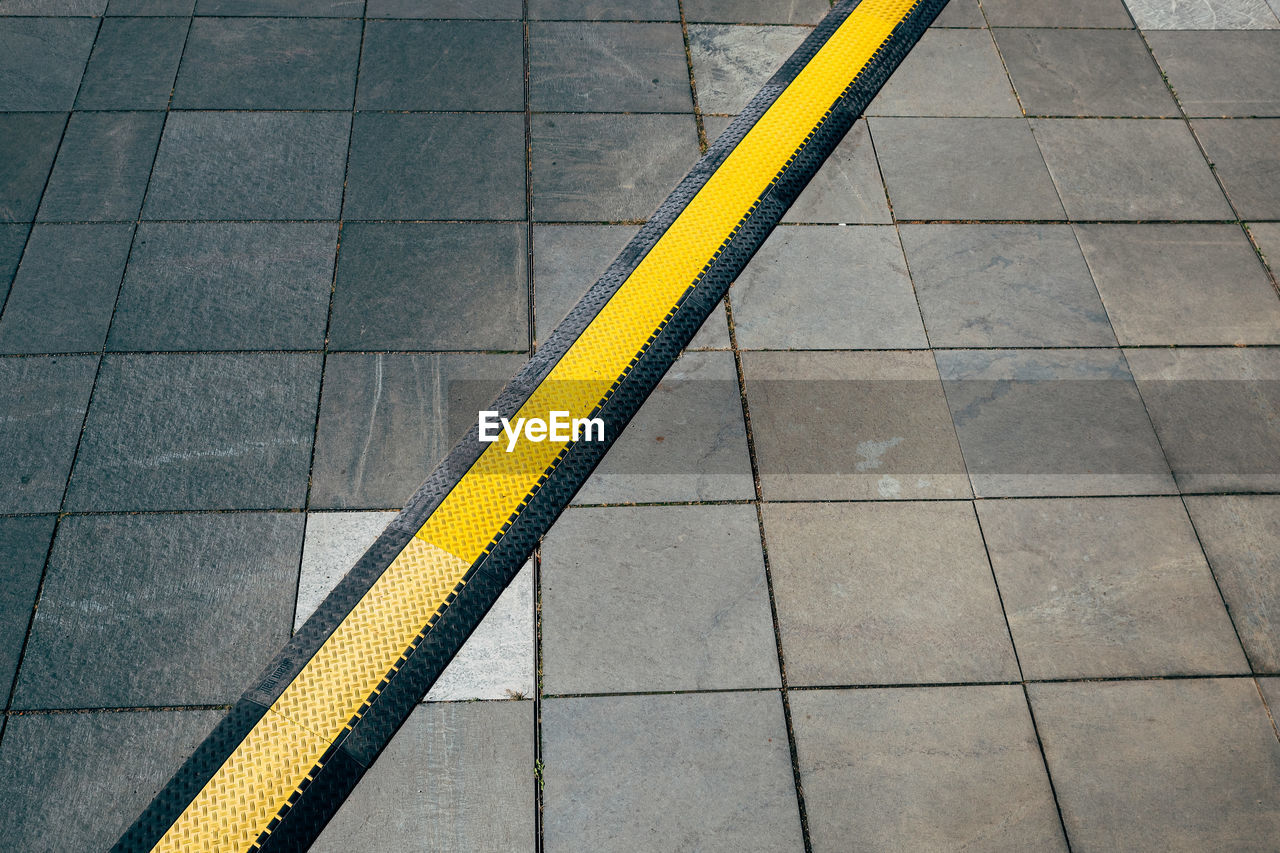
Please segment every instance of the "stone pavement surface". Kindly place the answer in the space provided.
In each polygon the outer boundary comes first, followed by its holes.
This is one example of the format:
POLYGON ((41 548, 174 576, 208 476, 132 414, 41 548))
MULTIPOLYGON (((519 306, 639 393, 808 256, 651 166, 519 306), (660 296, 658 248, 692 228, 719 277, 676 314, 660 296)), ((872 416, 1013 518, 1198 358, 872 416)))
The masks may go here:
MULTIPOLYGON (((319 840, 321 850, 1280 850, 1280 302, 1280 1, 1248 0, 953 0, 798 202, 470 643, 319 840)), ((827 0, 0 0, 0 693, 0 838, 18 850, 101 850, 116 838, 475 417, 827 7, 827 0)))

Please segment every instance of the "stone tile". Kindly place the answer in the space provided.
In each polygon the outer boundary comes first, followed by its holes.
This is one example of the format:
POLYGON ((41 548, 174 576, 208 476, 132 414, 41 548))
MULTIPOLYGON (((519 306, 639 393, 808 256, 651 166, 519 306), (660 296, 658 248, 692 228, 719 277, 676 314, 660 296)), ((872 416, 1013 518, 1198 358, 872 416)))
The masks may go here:
MULTIPOLYGON (((528 0, 528 14, 530 20, 611 20, 634 21, 676 21, 680 19, 678 0, 637 0, 623 4, 614 3, 603 0, 528 0)), ((520 17, 518 4, 514 17, 520 17)))
POLYGON ((309 512, 306 517, 306 525, 292 630, 296 633, 396 516, 397 511, 327 512, 309 512))
POLYGON ((803 845, 781 701, 775 692, 762 693, 698 694, 546 700, 542 707, 543 756, 546 782, 543 827, 547 852, 584 850, 613 851, 695 849, 701 851, 800 850, 803 845))
POLYGON ((1071 116, 1179 116, 1177 108, 1141 37, 1135 31, 1043 29, 998 29, 993 32, 1023 108, 1031 115, 1071 116))
POLYGON ((400 508, 459 439, 475 425, 478 410, 494 399, 526 359, 523 355, 478 355, 334 354, 327 360, 312 477, 311 508, 400 508))
POLYGON ((105 849, 113 845, 222 717, 221 711, 147 711, 139 712, 15 716, 9 720, 0 754, 0 771, 6 779, 6 807, 0 815, 0 832, 15 849, 31 850, 76 849, 105 849))
POLYGON ((348 219, 523 219, 525 215, 523 118, 519 115, 470 114, 420 115, 357 113, 353 130, 344 214, 348 219))
POLYGON ((1229 219, 1233 215, 1186 125, 1180 120, 1079 119, 1075 120, 1035 119, 1030 123, 1069 217, 1076 220, 1229 219))
POLYGON ((330 344, 333 349, 376 350, 525 350, 528 346, 528 307, 526 233, 523 224, 385 223, 356 223, 344 227, 333 305, 330 344))
POLYGON ((85 430, 68 500, 69 507, 78 510, 129 510, 298 508, 305 500, 321 365, 319 355, 235 354, 106 356, 85 430))
POLYGON ((769 24, 817 24, 830 10, 830 6, 822 0, 788 0, 784 2, 773 2, 769 0, 684 0, 685 19, 690 22, 769 24))
POLYGON ((42 358, 0 359, 0 409, 8 413, 0 423, 0 480, 5 486, 0 492, 0 512, 9 513, 59 512, 64 490, 74 457, 95 376, 97 360, 91 357, 52 357, 42 358))
POLYGON ((54 516, 0 518, 0 569, 7 581, 0 589, 0 690, 7 699, 14 678, 32 614, 54 528, 54 516))
POLYGON ((1192 117, 1237 116, 1280 116, 1280 32, 1152 32, 1146 36, 1156 59, 1166 74, 1185 112, 1192 117))
POLYGON ((139 228, 111 331, 109 349, 143 351, 313 349, 323 348, 338 231, 333 223, 146 223, 139 228))
POLYGON ((1125 0, 1136 22, 1143 30, 1209 30, 1270 29, 1280 27, 1275 14, 1264 0, 1125 0))
POLYGON ((1275 275, 1280 276, 1280 223, 1250 223, 1247 227, 1260 250, 1266 263, 1275 275))
POLYGON ((1280 219, 1280 144, 1280 120, 1204 120, 1192 122, 1192 126, 1236 210, 1246 219, 1280 219))
POLYGON ((0 221, 30 222, 34 219, 66 122, 66 116, 58 114, 28 115, 20 113, 0 113, 0 221))
POLYGON ((682 30, 676 23, 629 24, 586 22, 563 23, 534 23, 530 29, 530 102, 533 110, 568 112, 690 112, 693 107, 682 30))
POLYGON ((738 279, 730 294, 738 346, 744 349, 924 349, 928 344, 896 230, 888 226, 790 227, 776 229, 738 279))
POLYGON ((0 16, 10 15, 18 16, 101 16, 106 6, 106 0, 9 0, 0 11, 0 16))
POLYGON ((534 115, 532 127, 534 217, 541 221, 588 221, 605 222, 636 221, 648 218, 700 157, 694 117, 686 115, 534 115))
POLYGON ((1067 832, 1076 850, 1153 849, 1184 852, 1214 849, 1265 850, 1280 832, 1280 747, 1252 680, 1230 679, 1031 685, 1028 689, 1067 832))
POLYGON ((1085 225, 1075 229, 1121 345, 1183 345, 1280 343, 1280 302, 1244 233, 1235 225, 1085 225))
POLYGON ((1280 427, 1274 415, 1280 405, 1280 350, 1245 348, 1201 349, 1126 350, 1126 355, 1180 489, 1184 492, 1280 491, 1280 427))
POLYGON ((1115 346, 1116 340, 1073 233, 1068 226, 1042 225, 907 225, 899 229, 931 344, 941 347, 1115 346))
POLYGON ((351 116, 333 113, 223 112, 174 112, 168 118, 153 171, 144 211, 144 219, 337 219, 341 210, 343 174, 351 116))
POLYGON ((990 33, 978 30, 939 30, 927 31, 866 110, 868 116, 994 116, 1018 117, 1022 114, 990 33))
POLYGON ((1271 710, 1274 719, 1274 709, 1280 708, 1280 678, 1274 677, 1257 679, 1260 690, 1268 706, 1271 710))
POLYGON ((535 848, 534 717, 532 701, 499 703, 430 705, 416 709, 311 848, 318 853, 367 849, 427 849, 493 851, 530 850, 535 848))
POLYGON ((102 23, 75 102, 78 109, 162 109, 167 108, 188 29, 188 21, 180 18, 107 18, 102 23))
POLYGON ((981 497, 1164 494, 1173 491, 1174 483, 1123 356, 1117 350, 955 350, 934 353, 975 493, 981 497))
POLYGON ((1049 782, 1022 691, 1014 686, 792 692, 790 700, 810 835, 815 852, 844 849, 852 837, 868 849, 914 849, 1066 850, 1049 782))
POLYGON ((107 16, 190 16, 194 10, 195 0, 109 0, 107 11, 107 16))
POLYGON ((31 227, 26 224, 0 224, 0 304, 6 299, 25 247, 31 227))
POLYGON ((705 113, 734 114, 739 113, 811 31, 806 27, 699 25, 688 25, 688 39, 700 109, 705 113))
POLYGON ((520 20, 522 16, 522 0, 367 0, 366 13, 369 18, 418 18, 441 19, 497 19, 520 20))
POLYGON ((1184 500, 1241 640, 1256 672, 1280 672, 1280 618, 1273 614, 1280 613, 1280 495, 1256 495, 1252 496, 1189 496, 1184 500))
POLYGON ((992 27, 1089 27, 1132 28, 1133 24, 1122 0, 1074 0, 1068 4, 1057 0, 983 0, 982 7, 987 19, 992 27))
POLYGON ((164 121, 164 114, 157 112, 126 112, 96 113, 76 112, 71 116, 40 207, 39 219, 43 221, 119 221, 136 219, 140 210, 164 121))
POLYGON ((970 497, 971 492, 933 358, 925 352, 883 352, 875 353, 744 353, 742 359, 763 496, 770 500, 866 500, 970 497))
POLYGON ((1023 119, 874 118, 869 122, 890 199, 897 219, 1039 219, 1058 220, 1064 218, 1062 207, 1035 140, 1023 119))
POLYGON ((0 17, 0 111, 63 111, 71 109, 99 22, 88 18, 0 17))
POLYGON ((573 508, 563 515, 547 536, 543 545, 541 611, 543 691, 553 694, 600 693, 780 687, 778 662, 755 508, 747 505, 573 508), (635 606, 659 589, 680 590, 660 607, 635 606))
POLYGON ((196 14, 207 16, 292 16, 318 18, 323 17, 360 17, 364 12, 364 3, 360 0, 197 0, 196 14))
POLYGON ((966 502, 858 503, 764 504, 763 518, 785 665, 790 686, 888 684, 1017 680, 1018 669, 972 506, 966 502))
POLYGON ((34 228, 0 322, 0 352, 35 353, 68 352, 97 352, 103 347, 129 251, 133 228, 130 224, 89 225, 39 225, 34 228))
POLYGON ((520 111, 524 109, 523 74, 523 32, 519 22, 459 21, 394 21, 370 21, 365 27, 357 105, 361 110, 448 110, 471 111, 505 110, 520 111))
POLYGON ((297 513, 69 516, 60 525, 14 696, 15 708, 146 707, 233 703, 251 679, 287 640, 304 524, 297 513))
POLYGON ((976 0, 950 0, 936 18, 931 26, 939 28, 944 27, 965 27, 982 28, 987 25, 983 13, 976 0))

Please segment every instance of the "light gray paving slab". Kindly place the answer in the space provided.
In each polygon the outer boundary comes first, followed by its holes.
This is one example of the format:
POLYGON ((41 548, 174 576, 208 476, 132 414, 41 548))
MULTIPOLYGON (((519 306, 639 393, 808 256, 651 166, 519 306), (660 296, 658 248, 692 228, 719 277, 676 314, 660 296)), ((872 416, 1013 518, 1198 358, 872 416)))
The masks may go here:
POLYGON ((689 25, 688 30, 689 46, 700 109, 705 113, 737 115, 809 33, 808 28, 768 26, 689 25))
POLYGON ((976 0, 950 0, 933 22, 932 27, 967 27, 982 28, 986 26, 986 21, 976 0))
POLYGON ((990 32, 980 30, 932 29, 926 32, 864 112, 870 116, 954 116, 1013 117, 1022 114, 990 32))
POLYGON ((1280 219, 1280 142, 1280 119, 1237 120, 1200 120, 1192 123, 1193 130, 1206 152, 1234 207, 1243 219, 1280 219))
POLYGON ((981 7, 992 27, 1083 27, 1132 28, 1133 24, 1123 0, 1074 0, 1070 3, 1059 0, 984 0, 981 7))
POLYGON ((1280 27, 1276 14, 1264 0, 1125 0, 1138 26, 1145 30, 1213 30, 1268 29, 1280 27))
POLYGON ((1280 276, 1280 222, 1274 223, 1250 223, 1248 227, 1253 240, 1257 245, 1263 257, 1264 261, 1272 271, 1273 275, 1280 276))
POLYGON ((1280 709, 1280 677, 1258 678, 1260 690, 1274 720, 1277 709, 1280 709))
POLYGON ((1146 37, 1158 62, 1187 114, 1193 117, 1280 116, 1280 31, 1207 32, 1150 32, 1146 37))

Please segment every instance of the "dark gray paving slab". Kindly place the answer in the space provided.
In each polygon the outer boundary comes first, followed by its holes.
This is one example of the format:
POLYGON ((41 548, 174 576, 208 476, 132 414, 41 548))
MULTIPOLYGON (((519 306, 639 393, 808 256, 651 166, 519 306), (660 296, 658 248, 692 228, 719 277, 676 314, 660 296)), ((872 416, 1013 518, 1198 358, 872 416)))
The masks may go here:
POLYGON ((309 17, 360 17, 364 12, 364 3, 360 0, 197 0, 196 14, 207 16, 286 16, 309 17))
POLYGON ((983 497, 1133 494, 1166 494, 1174 490, 1173 480, 1123 356, 1117 350, 953 350, 934 353, 975 493, 983 497))
POLYGON ((1146 31, 1167 30, 1215 30, 1264 29, 1280 27, 1275 14, 1264 0, 1162 0, 1126 0, 1137 24, 1146 31))
POLYGON ((231 112, 175 112, 167 120, 145 205, 144 217, 151 219, 337 219, 341 207, 343 175, 351 115, 334 113, 231 112))
POLYGON ((860 500, 970 497, 971 491, 933 358, 925 352, 827 353, 774 353, 744 352, 742 360, 763 495, 768 500, 860 500))
POLYGON ((967 502, 860 503, 764 504, 763 518, 785 665, 790 686, 888 684, 1017 680, 1018 670, 972 506, 967 502))
POLYGON ((336 224, 327 223, 143 223, 135 241, 110 336, 109 349, 141 351, 315 349, 323 348, 338 231, 336 224))
POLYGON ((1268 495, 1238 496, 1188 496, 1185 503, 1238 633, 1255 671, 1280 673, 1280 619, 1274 614, 1280 614, 1280 528, 1280 496, 1268 495))
POLYGON ((311 507, 322 508, 400 508, 458 439, 476 424, 478 410, 490 403, 526 359, 521 355, 334 355, 327 360, 312 479, 311 507))
POLYGON ((648 218, 700 156, 695 121, 690 115, 536 115, 532 120, 533 206, 535 218, 542 221, 634 221, 648 218))
POLYGON ((1076 226, 1079 240, 1120 342, 1125 345, 1232 345, 1280 343, 1280 301, 1245 234, 1235 225, 1096 225, 1076 226))
POLYGON ((7 513, 58 512, 71 467, 95 375, 97 360, 91 357, 53 357, 44 358, 0 359, 0 408, 8 414, 0 424, 0 474, 5 486, 0 492, 0 511, 7 513))
POLYGON ((633 851, 639 849, 722 851, 765 851, 800 850, 803 846, 785 725, 778 693, 698 694, 546 700, 542 708, 543 755, 546 782, 543 827, 546 851, 633 851))
POLYGON ((344 227, 333 308, 330 345, 336 349, 371 350, 526 350, 528 345, 528 311, 526 229, 522 224, 388 223, 354 223, 344 227))
POLYGON ((979 30, 938 29, 927 31, 866 110, 866 115, 919 116, 1021 116, 1021 111, 990 33, 979 30))
POLYGON ((159 112, 76 112, 71 116, 37 217, 42 221, 119 221, 136 219, 140 210, 164 121, 164 114, 159 112))
POLYGON ((107 11, 107 16, 188 16, 192 14, 195 4, 195 0, 109 0, 107 11))
POLYGON ((17 269, 24 250, 31 227, 25 224, 0 224, 0 304, 7 298, 12 281, 17 269))
POLYGON ((783 2, 773 2, 769 0, 686 0, 683 4, 686 21, 695 22, 774 24, 817 24, 830 10, 830 6, 822 0, 787 0, 783 2))
POLYGON ((737 114, 759 90, 811 31, 804 27, 708 25, 688 25, 687 31, 699 106, 704 113, 737 114))
POLYGON ((1036 721, 1069 837, 1075 850, 1152 849, 1179 851, 1218 849, 1261 851, 1271 848, 1280 830, 1280 747, 1252 679, 1030 685, 1029 689, 1036 721))
POLYGON ((1115 346, 1116 340, 1071 228, 1059 225, 907 225, 899 230, 931 344, 941 347, 1115 346))
POLYGON ((71 108, 97 29, 98 21, 88 18, 0 17, 0 111, 57 111, 71 108))
MULTIPOLYGON (((679 0, 638 0, 622 4, 598 0, 528 0, 528 12, 530 20, 611 20, 634 21, 679 21, 679 0)), ((519 17, 520 13, 517 5, 515 17, 519 17)))
POLYGON ((1162 498, 1085 498, 978 502, 979 517, 1024 676, 1029 679, 1062 679, 1244 673, 1250 670, 1180 499, 1162 498))
POLYGON ((0 16, 8 15, 41 16, 97 16, 102 14, 106 7, 106 0, 9 0, 0 11, 0 16))
POLYGON ((153 707, 232 703, 288 638, 304 521, 297 513, 260 514, 234 513, 72 516, 61 523, 14 695, 15 708, 153 707))
POLYGON ((519 22, 463 21, 370 21, 365 27, 357 105, 360 110, 458 110, 462 111, 523 110, 523 32, 519 22))
POLYGON ((543 544, 541 614, 543 691, 554 694, 601 693, 779 687, 777 654, 755 509, 747 505, 719 506, 573 508, 561 517, 543 544), (660 608, 636 606, 658 589, 678 590, 660 608))
POLYGON ((535 845, 534 723, 532 702, 495 702, 487 703, 435 704, 417 708, 311 848, 316 852, 364 849, 420 849, 502 851, 534 849, 535 845))
POLYGON ((220 711, 148 711, 142 712, 19 716, 9 720, 0 754, 0 770, 6 779, 6 808, 0 816, 0 830, 15 849, 39 851, 106 849, 112 846, 223 716, 220 711))
POLYGON ((523 119, 520 115, 469 114, 411 115, 362 113, 355 116, 344 215, 349 219, 523 219, 525 215, 523 119))
POLYGON ((917 349, 929 346, 896 230, 888 226, 792 227, 775 229, 730 291, 738 346, 744 349, 917 349))
POLYGON ((366 13, 370 18, 486 19, 499 19, 520 20, 522 16, 522 0, 367 0, 366 13))
POLYGON ((0 113, 0 221, 30 222, 34 219, 66 122, 66 116, 61 114, 28 115, 20 113, 0 113))
POLYGON ((1280 31, 1257 31, 1253 32, 1151 32, 1146 36, 1157 61, 1163 69, 1183 108, 1191 116, 1278 116, 1280 110, 1280 31))
POLYGON ((870 849, 1067 850, 1052 793, 1022 692, 1017 686, 993 686, 847 691, 796 691, 790 697, 809 831, 815 853, 847 849, 851 839, 870 849))
POLYGON ((1179 116, 1177 107, 1143 40, 1136 31, 1041 29, 998 29, 993 32, 1023 108, 1031 115, 1070 116, 1179 116))
POLYGON ((32 614, 54 528, 54 516, 0 518, 0 569, 7 581, 0 588, 0 689, 7 698, 14 678, 32 614))
POLYGON ((1063 209, 1035 140, 1023 119, 873 118, 869 122, 888 192, 897 219, 1019 219, 1058 220, 1064 218, 1063 209))
POLYGON ((128 255, 133 229, 131 224, 96 224, 88 225, 36 225, 0 320, 0 352, 19 353, 98 352, 105 340, 128 255))
POLYGON ((653 23, 649 24, 540 22, 530 26, 530 102, 532 110, 568 112, 690 112, 693 106, 682 30, 677 24, 653 23))
POLYGON ((1133 28, 1133 23, 1122 0, 1076 0, 1066 4, 1058 0, 984 0, 982 7, 987 19, 992 27, 1108 27, 1133 28))
POLYGON ((181 18, 128 18, 107 18, 103 21, 76 100, 77 109, 163 109, 168 105, 188 28, 188 20, 181 18))
POLYGON ((1280 144, 1280 120, 1202 120, 1191 123, 1194 130, 1235 208, 1244 219, 1280 219, 1280 144))
POLYGON ((1280 223, 1250 223, 1248 227, 1253 240, 1257 244, 1265 262, 1275 275, 1280 275, 1280 223))
POLYGON ((68 505, 77 510, 149 510, 301 507, 305 498, 320 374, 319 355, 237 354, 106 356, 74 473, 68 505))

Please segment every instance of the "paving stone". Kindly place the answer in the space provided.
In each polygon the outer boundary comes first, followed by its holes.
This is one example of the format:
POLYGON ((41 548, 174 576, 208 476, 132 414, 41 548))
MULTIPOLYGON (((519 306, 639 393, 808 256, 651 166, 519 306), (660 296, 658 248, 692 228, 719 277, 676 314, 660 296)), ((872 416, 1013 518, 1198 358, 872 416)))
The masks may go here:
POLYGON ((144 210, 145 219, 337 219, 341 208, 342 180, 351 116, 338 113, 225 112, 176 112, 169 115, 156 160, 144 210))
POLYGON ((554 694, 599 693, 780 687, 778 664, 756 513, 752 505, 574 508, 563 515, 546 538, 543 546, 541 616, 543 691, 554 694), (658 589, 680 590, 660 608, 636 606, 658 589))
POLYGON ((520 20, 522 16, 522 0, 367 0, 366 15, 370 18, 419 18, 442 19, 499 19, 520 20))
POLYGON ((1235 225, 1077 225, 1079 240, 1121 345, 1179 345, 1280 343, 1280 302, 1244 233, 1235 225))
POLYGON ((528 309, 526 231, 522 224, 386 223, 356 223, 344 227, 334 298, 330 345, 335 349, 456 350, 526 350, 528 345, 528 309))
POLYGON ((1236 210, 1246 219, 1280 219, 1280 147, 1276 144, 1280 135, 1280 120, 1204 120, 1192 122, 1192 126, 1236 210))
POLYGON ((9 0, 0 11, 0 16, 9 15, 54 16, 97 16, 102 15, 106 6, 106 0, 9 0))
POLYGON ((1264 258, 1265 263, 1269 266, 1274 275, 1280 276, 1280 223, 1250 223, 1248 226, 1251 236, 1258 246, 1264 258))
POLYGON ((1022 104, 1028 114, 1059 116, 1179 116, 1177 107, 1145 44, 1136 31, 1100 30, 1001 29, 993 31, 1004 62, 1022 104))
POLYGON ((867 849, 913 849, 1066 850, 1051 790, 1022 691, 1016 686, 800 691, 789 694, 810 835, 815 852, 845 849, 853 837, 867 849))
POLYGON ((817 24, 830 10, 830 6, 822 0, 788 0, 784 2, 773 2, 769 0, 687 0, 683 3, 686 20, 692 22, 773 24, 817 24))
POLYGON ((14 696, 16 708, 144 707, 233 703, 251 679, 287 640, 304 523, 297 513, 250 513, 71 516, 60 525, 14 696))
POLYGON ((119 221, 136 219, 140 210, 164 121, 164 114, 157 112, 126 112, 94 113, 76 112, 71 116, 40 207, 39 219, 43 221, 119 221))
POLYGON ((0 17, 0 111, 63 111, 71 109, 99 22, 88 18, 0 17))
POLYGON ((768 500, 866 500, 970 497, 971 491, 933 358, 926 352, 796 353, 743 353, 742 360, 763 494, 768 500))
POLYGON ((310 505, 314 508, 400 508, 459 439, 475 426, 478 411, 492 401, 525 361, 524 355, 480 355, 334 354, 327 360, 312 479, 310 505))
POLYGON ((1029 685, 1030 698, 1068 835, 1075 850, 1152 849, 1196 852, 1209 849, 1266 850, 1280 833, 1280 746, 1251 679, 1029 685))
POLYGON ((1017 680, 1018 669, 972 506, 966 502, 763 504, 763 519, 780 635, 790 686, 886 684, 1017 680))
POLYGON ((1116 340, 1073 233, 1068 226, 1042 225, 907 225, 899 229, 931 344, 941 347, 1115 346, 1116 340))
POLYGON ((1181 120, 1063 119, 1034 119, 1030 124, 1069 216, 1076 220, 1231 219, 1233 215, 1186 125, 1181 120))
POLYGON ((1117 350, 953 350, 934 353, 975 493, 981 497, 1164 494, 1173 491, 1173 480, 1123 356, 1117 350))
POLYGON ((790 227, 775 229, 730 291, 738 346, 745 349, 925 349, 928 343, 896 230, 888 226, 853 227, 790 227))
POLYGON ((103 21, 76 100, 77 109, 163 109, 167 107, 188 29, 188 21, 180 18, 109 18, 103 21))
POLYGON ((700 157, 695 120, 689 115, 534 115, 532 122, 533 189, 535 219, 542 221, 634 221, 648 218, 700 157))
POLYGON ((197 0, 196 13, 205 16, 235 16, 239 15, 258 16, 338 17, 361 17, 364 13, 364 3, 360 0, 197 0))
POLYGON ((0 770, 6 779, 6 807, 0 815, 0 830, 14 849, 36 851, 105 849, 113 845, 222 717, 221 711, 145 711, 139 712, 17 716, 9 720, 0 754, 0 770))
POLYGON ((195 0, 109 0, 107 11, 107 16, 188 16, 192 14, 195 6, 195 0))
POLYGON ((524 109, 523 72, 523 32, 519 22, 459 21, 395 21, 370 21, 365 27, 357 103, 358 109, 400 110, 519 111, 524 109))
POLYGON ((497 851, 526 850, 535 848, 534 717, 532 701, 471 704, 438 704, 417 708, 311 848, 318 853, 330 851, 411 849, 497 851))
POLYGON ((530 103, 533 110, 569 112, 690 112, 693 106, 682 30, 676 23, 629 24, 585 22, 563 23, 534 23, 530 28, 530 103))
POLYGON ((30 222, 34 219, 66 122, 66 116, 59 114, 28 115, 20 113, 0 113, 0 221, 30 222))
POLYGON ((525 215, 523 118, 519 115, 472 114, 418 115, 357 113, 353 131, 344 215, 349 219, 523 219, 525 215))
POLYGON ((1153 32, 1146 35, 1156 59, 1166 74, 1185 112, 1192 117, 1237 116, 1280 116, 1280 31, 1260 32, 1153 32))
POLYGON ((1122 0, 1074 0, 1068 4, 1057 0, 984 0, 981 7, 992 27, 1106 27, 1133 28, 1133 23, 1122 0))
POLYGON ((67 505, 77 510, 128 510, 298 508, 305 501, 321 363, 319 355, 239 354, 180 354, 174 355, 106 356, 84 433, 67 505))
POLYGON ((1048 170, 1024 119, 873 118, 869 122, 890 199, 897 219, 1038 219, 1061 220, 1064 214, 1048 170))
POLYGON ((0 569, 7 581, 0 589, 0 689, 7 698, 14 679, 38 592, 46 557, 53 533, 55 520, 53 516, 0 518, 0 569))
POLYGON ((96 372, 97 360, 91 357, 52 357, 43 358, 0 359, 0 409, 8 413, 0 423, 0 462, 4 487, 0 492, 0 513, 58 512, 75 453, 96 372))
POLYGON ((6 299, 14 276, 18 268, 31 228, 26 224, 0 224, 0 305, 6 299))
POLYGON ((1125 0, 1136 22, 1143 30, 1210 30, 1267 29, 1280 27, 1280 22, 1264 0, 1125 0))
POLYGON ((785 725, 778 693, 695 694, 546 700, 541 708, 545 783, 543 826, 546 851, 633 851, 638 849, 720 851, 765 851, 800 850, 803 846, 785 725))
POLYGON ((338 231, 333 223, 146 223, 139 227, 108 343, 111 349, 139 351, 313 349, 323 348, 338 231))
POLYGON ((1021 111, 990 33, 977 30, 939 30, 927 31, 865 111, 868 116, 1021 116, 1021 111))
POLYGON ((1247 348, 1205 349, 1126 350, 1126 355, 1180 489, 1187 492, 1280 491, 1280 426, 1274 416, 1280 401, 1280 350, 1247 348))
POLYGON ((1280 496, 1269 495, 1239 496, 1189 496, 1184 500, 1241 640, 1255 671, 1280 673, 1280 618, 1274 615, 1280 613, 1280 496))
POLYGON ((306 519, 306 528, 293 622, 293 633, 297 632, 328 595, 396 516, 396 511, 366 511, 362 512, 308 512, 306 519))
POLYGON ((936 18, 931 26, 938 28, 945 27, 967 27, 982 28, 986 26, 986 20, 976 0, 950 0, 936 18))
MULTIPOLYGON (((1272 709, 1280 708, 1280 678, 1275 677, 1257 679, 1260 690, 1269 708, 1272 709)), ((1274 710, 1271 711, 1274 719, 1274 710)))
POLYGON ((705 25, 688 25, 689 47, 700 108, 704 113, 735 114, 740 112, 811 31, 802 27, 705 25))
POLYGON ((129 251, 133 228, 130 224, 39 225, 34 228, 0 322, 0 352, 19 353, 97 352, 103 347, 129 251))

